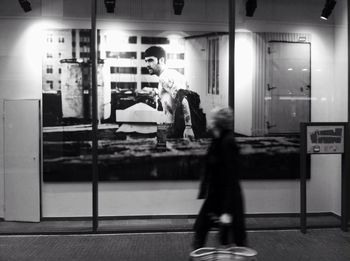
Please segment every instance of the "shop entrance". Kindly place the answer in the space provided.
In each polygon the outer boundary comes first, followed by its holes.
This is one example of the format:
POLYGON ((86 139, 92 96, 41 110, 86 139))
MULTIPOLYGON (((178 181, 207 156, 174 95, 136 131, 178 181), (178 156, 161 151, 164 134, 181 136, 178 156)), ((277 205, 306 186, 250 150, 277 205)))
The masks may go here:
POLYGON ((268 81, 265 98, 267 113, 267 122, 266 120, 268 134, 288 134, 299 133, 299 126, 300 122, 308 122, 310 118, 310 94, 311 88, 310 65, 310 44, 306 43, 278 42, 270 42, 268 46, 268 81))

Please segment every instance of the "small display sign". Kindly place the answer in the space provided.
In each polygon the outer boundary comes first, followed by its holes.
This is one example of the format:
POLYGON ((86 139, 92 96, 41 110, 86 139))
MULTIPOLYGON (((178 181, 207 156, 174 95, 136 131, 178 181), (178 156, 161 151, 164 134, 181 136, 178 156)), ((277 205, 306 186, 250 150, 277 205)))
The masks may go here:
POLYGON ((339 154, 344 153, 344 126, 317 126, 313 125, 311 126, 307 126, 306 135, 307 133, 307 154, 339 154))

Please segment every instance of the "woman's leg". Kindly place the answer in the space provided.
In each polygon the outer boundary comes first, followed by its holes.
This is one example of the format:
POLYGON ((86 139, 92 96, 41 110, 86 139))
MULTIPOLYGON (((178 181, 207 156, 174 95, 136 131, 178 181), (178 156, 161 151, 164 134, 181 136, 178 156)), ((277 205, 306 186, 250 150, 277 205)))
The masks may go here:
POLYGON ((194 225, 194 236, 193 245, 193 249, 197 249, 202 247, 205 245, 206 241, 207 235, 211 227, 211 222, 212 222, 209 216, 208 205, 205 201, 198 215, 194 225))
POLYGON ((232 227, 233 231, 233 237, 234 243, 238 246, 246 246, 247 244, 247 239, 245 222, 244 211, 244 206, 243 199, 241 202, 236 205, 233 216, 233 222, 232 227))

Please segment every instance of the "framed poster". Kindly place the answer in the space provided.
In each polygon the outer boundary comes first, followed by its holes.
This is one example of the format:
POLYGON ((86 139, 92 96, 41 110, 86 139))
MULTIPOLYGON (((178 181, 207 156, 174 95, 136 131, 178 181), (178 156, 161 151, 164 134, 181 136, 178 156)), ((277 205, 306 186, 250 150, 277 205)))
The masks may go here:
POLYGON ((345 134, 344 125, 310 125, 306 127, 307 143, 307 154, 340 154, 344 153, 344 136, 345 134))

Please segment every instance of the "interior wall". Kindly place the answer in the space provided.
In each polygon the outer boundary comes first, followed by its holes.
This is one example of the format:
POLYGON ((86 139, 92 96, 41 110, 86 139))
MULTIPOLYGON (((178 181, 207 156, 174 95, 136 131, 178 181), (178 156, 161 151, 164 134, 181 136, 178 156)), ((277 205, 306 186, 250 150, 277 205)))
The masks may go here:
MULTIPOLYGON (((151 216, 156 215, 185 215, 196 214, 203 200, 196 200, 197 194, 198 182, 178 181, 174 182, 101 182, 99 185, 99 215, 104 216, 142 216, 147 215, 151 216)), ((92 210, 91 204, 92 200, 91 184, 87 183, 76 183, 72 184, 62 183, 47 183, 43 188, 43 214, 44 217, 78 217, 91 216, 92 210)))
POLYGON ((252 33, 242 32, 236 32, 235 47, 235 111, 234 109, 235 117, 235 132, 243 135, 252 136, 253 111, 253 65, 253 49, 254 51, 252 33))
POLYGON ((207 100, 208 72, 207 63, 205 62, 207 58, 208 53, 207 48, 207 37, 197 37, 199 38, 187 39, 185 42, 185 52, 186 56, 185 63, 185 77, 189 84, 189 88, 198 93, 201 99, 201 107, 203 107, 203 110, 206 114, 209 110, 206 108, 207 100), (197 77, 198 74, 203 74, 205 77, 197 77))
MULTIPOLYGON (((20 18, 1 17, 0 26, 0 104, 0 113, 3 113, 3 99, 41 99, 41 62, 40 47, 40 30, 45 27, 52 28, 89 28, 90 21, 82 19, 67 19, 59 15, 55 17, 51 14, 51 23, 44 25, 36 19, 23 19, 22 14, 20 18)), ((314 24, 305 26, 302 19, 298 19, 298 23, 272 21, 250 20, 241 19, 241 27, 254 32, 297 32, 310 33, 312 37, 312 121, 320 121, 345 120, 347 116, 347 97, 344 92, 347 88, 347 80, 343 77, 335 77, 334 56, 334 50, 341 45, 343 49, 347 47, 345 31, 336 32, 333 25, 324 26, 319 24, 314 24), (337 92, 332 87, 337 78, 337 92), (341 98, 341 107, 337 102, 341 98), (333 94, 337 93, 337 99, 333 94)), ((116 183, 100 184, 100 213, 104 215, 130 215, 145 212, 141 214, 193 214, 197 213, 200 203, 196 198, 198 182, 160 182, 156 183, 135 182, 131 183, 116 183), (131 197, 136 200, 130 201, 131 197)), ((248 213, 287 213, 299 211, 299 183, 295 181, 244 181, 243 185, 248 213)), ((311 179, 308 183, 308 212, 315 212, 333 211, 338 213, 339 191, 339 182, 340 164, 337 156, 318 156, 312 159, 311 179)), ((221 14, 226 14, 226 5, 213 0, 210 6, 208 1, 208 5, 200 11, 200 17, 197 21, 191 20, 159 23, 151 20, 160 18, 151 17, 149 12, 143 15, 137 14, 140 19, 147 17, 146 21, 119 21, 107 16, 106 20, 100 21, 97 26, 102 29, 114 29, 118 27, 141 30, 151 28, 155 30, 177 30, 196 31, 206 30, 223 31, 228 29, 221 14), (219 18, 215 18, 212 23, 205 18, 211 7, 219 18), (221 6, 225 6, 223 10, 218 10, 221 6)), ((85 183, 62 184, 47 183, 43 185, 43 216, 91 216, 91 184, 85 183)), ((0 150, 0 206, 4 203, 3 188, 3 150, 0 150)), ((0 146, 3 147, 3 121, 0 125, 0 146)), ((73 12, 64 7, 57 11, 67 14, 73 12)), ((190 4, 195 11, 193 4, 199 4, 200 0, 195 0, 190 4)), ((47 13, 54 14, 53 8, 47 8, 47 13)), ((0 207, 0 217, 3 217, 3 207, 0 207)), ((165 5, 164 10, 172 7, 165 5)), ((340 50, 338 55, 345 55, 340 50)), ((340 12, 347 9, 336 9, 340 12)), ((78 6, 76 11, 82 9, 78 6)), ((161 18, 166 20, 169 16, 161 18)))

